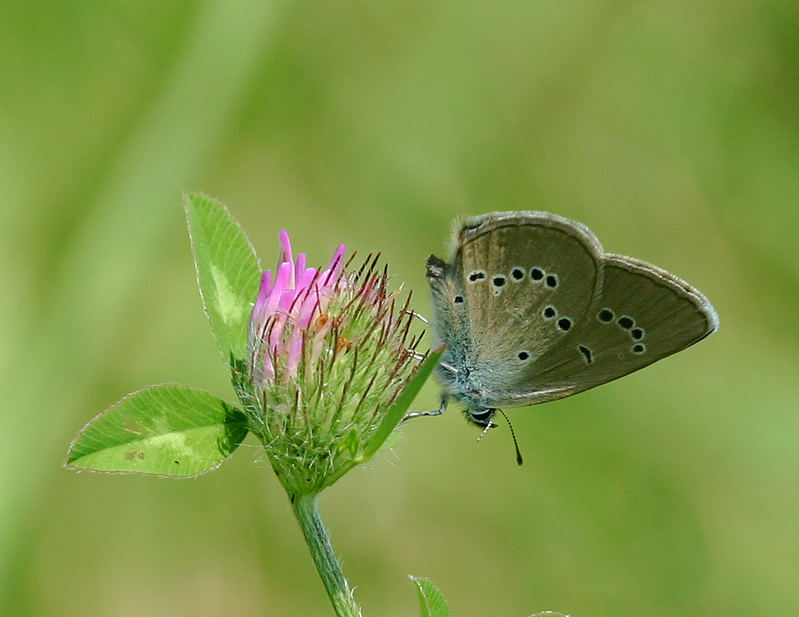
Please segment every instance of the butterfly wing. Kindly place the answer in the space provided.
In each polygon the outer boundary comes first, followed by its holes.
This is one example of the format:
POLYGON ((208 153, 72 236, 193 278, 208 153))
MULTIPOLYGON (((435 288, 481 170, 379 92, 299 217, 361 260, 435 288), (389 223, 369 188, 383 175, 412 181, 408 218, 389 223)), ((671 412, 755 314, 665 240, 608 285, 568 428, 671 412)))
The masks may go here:
POLYGON ((712 305, 697 289, 666 271, 646 262, 619 255, 604 255, 601 260, 603 279, 601 291, 585 316, 578 320, 558 345, 552 347, 532 364, 524 378, 497 395, 508 406, 537 403, 568 396, 623 376, 692 345, 715 331, 719 324, 718 316, 712 305))
POLYGON ((565 331, 558 328, 558 319, 568 314, 572 320, 584 319, 602 286, 601 247, 590 230, 567 219, 543 212, 497 212, 467 220, 456 237, 456 250, 452 265, 431 259, 428 263, 428 274, 437 310, 436 320, 441 339, 449 345, 445 360, 463 375, 468 375, 467 388, 480 403, 489 407, 524 382, 532 364, 560 341, 565 331), (555 297, 560 297, 556 310, 553 305, 555 297))

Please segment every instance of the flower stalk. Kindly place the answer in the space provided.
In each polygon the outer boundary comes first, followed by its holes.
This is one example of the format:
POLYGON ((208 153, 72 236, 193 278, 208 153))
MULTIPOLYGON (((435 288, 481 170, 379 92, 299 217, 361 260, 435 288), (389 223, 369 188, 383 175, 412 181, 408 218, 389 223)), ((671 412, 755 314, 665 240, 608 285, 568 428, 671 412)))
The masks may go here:
POLYGON ((362 617, 362 611, 353 598, 352 592, 331 546, 327 532, 320 517, 317 505, 317 497, 313 495, 295 495, 291 501, 293 512, 299 524, 317 570, 333 606, 335 612, 338 617, 362 617))

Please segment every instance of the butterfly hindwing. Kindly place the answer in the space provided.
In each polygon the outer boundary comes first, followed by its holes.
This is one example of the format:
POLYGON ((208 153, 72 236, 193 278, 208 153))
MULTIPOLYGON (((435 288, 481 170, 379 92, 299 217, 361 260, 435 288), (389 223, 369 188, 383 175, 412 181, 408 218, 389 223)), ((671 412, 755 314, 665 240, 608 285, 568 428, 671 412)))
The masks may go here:
POLYGON ((535 363, 525 377, 510 390, 515 404, 542 402, 580 392, 630 373, 696 343, 717 329, 718 317, 712 306, 700 292, 675 276, 649 263, 623 256, 606 255, 601 258, 604 276, 602 290, 583 321, 579 321, 560 345, 552 348, 535 363))

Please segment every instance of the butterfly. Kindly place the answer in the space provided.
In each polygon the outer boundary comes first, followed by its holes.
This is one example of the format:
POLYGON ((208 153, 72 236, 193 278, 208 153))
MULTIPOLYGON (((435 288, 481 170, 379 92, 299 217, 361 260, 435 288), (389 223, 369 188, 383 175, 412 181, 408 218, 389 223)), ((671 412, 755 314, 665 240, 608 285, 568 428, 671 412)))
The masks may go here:
POLYGON ((432 254, 427 260, 427 276, 432 296, 434 338, 447 347, 435 372, 443 386, 441 409, 410 415, 438 415, 444 411, 451 396, 464 405, 467 419, 487 430, 495 413, 503 408, 532 405, 566 397, 623 376, 692 345, 718 329, 719 317, 710 302, 694 287, 665 270, 638 259, 604 252, 597 238, 585 225, 551 213, 535 211, 495 212, 467 219, 455 235, 453 255, 450 264, 432 254))

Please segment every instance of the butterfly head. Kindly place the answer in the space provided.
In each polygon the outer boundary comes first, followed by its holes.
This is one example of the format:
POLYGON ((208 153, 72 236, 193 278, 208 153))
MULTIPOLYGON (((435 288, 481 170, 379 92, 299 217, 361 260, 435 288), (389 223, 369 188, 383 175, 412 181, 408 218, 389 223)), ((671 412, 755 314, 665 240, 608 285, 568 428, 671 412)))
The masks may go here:
POLYGON ((496 425, 491 421, 497 410, 493 408, 489 408, 474 406, 467 406, 464 412, 468 420, 473 423, 484 429, 497 427, 496 425))
POLYGON ((493 408, 477 407, 468 407, 465 411, 468 419, 472 422, 483 428, 483 432, 478 440, 490 429, 498 426, 491 421, 495 413, 499 413, 504 417, 508 424, 511 434, 515 450, 517 464, 522 465, 523 459, 519 449, 514 430, 509 418, 501 409, 493 408))

